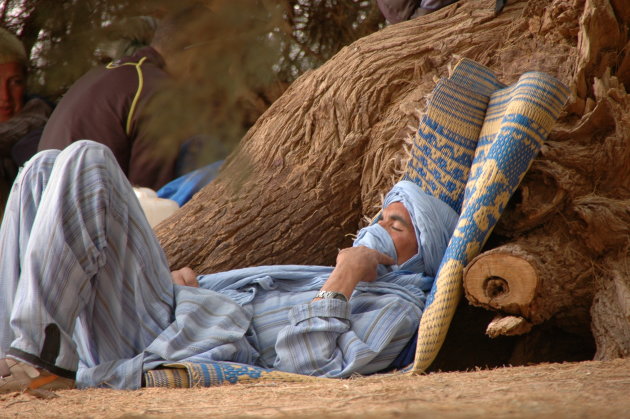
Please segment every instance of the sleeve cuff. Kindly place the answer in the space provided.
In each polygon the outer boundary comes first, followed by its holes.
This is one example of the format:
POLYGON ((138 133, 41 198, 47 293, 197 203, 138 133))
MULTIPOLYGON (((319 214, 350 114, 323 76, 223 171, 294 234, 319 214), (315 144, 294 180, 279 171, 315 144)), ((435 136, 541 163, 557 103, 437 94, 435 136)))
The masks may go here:
POLYGON ((292 325, 295 325, 305 320, 316 317, 331 317, 343 319, 349 319, 350 315, 350 306, 349 302, 345 302, 338 299, 323 299, 295 306, 289 311, 289 319, 292 325))

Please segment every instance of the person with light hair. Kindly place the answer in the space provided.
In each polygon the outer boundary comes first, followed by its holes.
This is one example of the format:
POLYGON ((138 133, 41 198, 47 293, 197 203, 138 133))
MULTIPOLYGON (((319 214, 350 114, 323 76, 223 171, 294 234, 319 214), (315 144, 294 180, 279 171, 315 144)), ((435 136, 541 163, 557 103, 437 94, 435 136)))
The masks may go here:
POLYGON ((22 153, 16 148, 16 144, 36 144, 34 148, 27 157, 34 154, 39 137, 52 109, 45 101, 39 98, 26 98, 26 81, 28 62, 28 56, 22 43, 16 36, 4 28, 0 28, 0 215, 8 194, 8 190, 15 177, 18 167, 24 162, 25 158, 21 158, 22 153))

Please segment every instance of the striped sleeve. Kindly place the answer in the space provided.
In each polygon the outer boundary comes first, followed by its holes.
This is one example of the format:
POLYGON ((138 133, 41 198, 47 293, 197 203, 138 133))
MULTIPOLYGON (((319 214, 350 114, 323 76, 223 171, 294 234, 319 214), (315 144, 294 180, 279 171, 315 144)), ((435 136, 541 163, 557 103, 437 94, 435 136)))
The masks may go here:
POLYGON ((280 331, 276 345, 277 358, 274 367, 284 371, 308 375, 340 378, 347 377, 355 373, 367 374, 382 370, 390 365, 416 330, 421 312, 411 304, 393 295, 382 295, 378 297, 371 295, 353 299, 351 312, 350 303, 339 300, 320 300, 293 307, 289 314, 289 324, 280 331))

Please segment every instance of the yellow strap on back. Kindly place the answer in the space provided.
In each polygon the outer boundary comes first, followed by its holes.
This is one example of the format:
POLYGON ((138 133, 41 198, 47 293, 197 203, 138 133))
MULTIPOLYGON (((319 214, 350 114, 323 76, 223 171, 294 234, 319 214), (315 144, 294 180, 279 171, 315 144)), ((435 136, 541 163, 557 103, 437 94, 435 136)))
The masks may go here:
POLYGON ((135 111, 136 106, 143 88, 144 81, 141 66, 145 60, 146 61, 147 57, 143 57, 136 63, 130 63, 116 64, 113 62, 107 64, 106 69, 112 69, 117 68, 124 65, 135 66, 138 76, 138 87, 130 108, 127 118, 125 129, 125 134, 130 136, 132 119, 135 111))

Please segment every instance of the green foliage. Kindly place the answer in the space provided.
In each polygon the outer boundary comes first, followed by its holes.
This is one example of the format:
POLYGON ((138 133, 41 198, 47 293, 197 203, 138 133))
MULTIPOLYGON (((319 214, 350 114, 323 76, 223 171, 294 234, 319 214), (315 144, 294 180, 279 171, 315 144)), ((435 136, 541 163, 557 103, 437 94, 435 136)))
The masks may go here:
POLYGON ((177 71, 186 73, 166 87, 152 103, 154 132, 167 141, 184 138, 194 134, 208 134, 213 152, 202 156, 199 164, 220 157, 232 148, 256 119, 286 88, 293 80, 308 70, 319 66, 347 44, 378 29, 384 22, 373 0, 180 0, 176 2, 165 0, 0 0, 0 24, 16 33, 22 40, 30 56, 29 91, 56 101, 74 81, 91 68, 149 43, 157 21, 174 8, 196 3, 206 4, 212 12, 203 22, 190 22, 192 45, 177 71))

